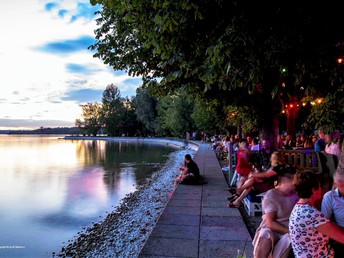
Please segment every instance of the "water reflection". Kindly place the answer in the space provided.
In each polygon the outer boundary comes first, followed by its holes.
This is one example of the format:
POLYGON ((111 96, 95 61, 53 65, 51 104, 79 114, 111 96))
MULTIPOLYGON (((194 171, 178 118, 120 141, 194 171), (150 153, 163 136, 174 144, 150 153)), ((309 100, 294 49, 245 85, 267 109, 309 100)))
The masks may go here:
POLYGON ((114 206, 118 204, 125 195, 135 190, 138 183, 159 169, 161 163, 165 162, 167 155, 175 150, 166 146, 135 144, 124 142, 86 141, 73 141, 57 140, 57 137, 8 136, 0 136, 0 226, 1 230, 0 239, 0 246, 8 245, 12 246, 16 245, 26 247, 21 249, 0 249, 0 257, 17 257, 21 255, 25 257, 51 257, 51 252, 59 249, 63 242, 75 236, 78 231, 96 221, 114 206))

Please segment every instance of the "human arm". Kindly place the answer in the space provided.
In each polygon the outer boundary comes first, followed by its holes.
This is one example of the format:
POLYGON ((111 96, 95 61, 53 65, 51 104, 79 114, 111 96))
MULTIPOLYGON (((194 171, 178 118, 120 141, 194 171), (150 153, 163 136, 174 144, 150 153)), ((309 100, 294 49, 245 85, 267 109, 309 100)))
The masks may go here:
POLYGON ((332 191, 328 192, 323 196, 323 199, 321 203, 321 212, 329 219, 331 219, 333 215, 332 198, 332 191))
POLYGON ((344 244, 344 229, 341 227, 330 221, 329 222, 322 224, 316 227, 317 230, 323 234, 326 235, 331 238, 340 243, 344 244))
POLYGON ((273 212, 265 213, 265 215, 266 223, 267 227, 271 229, 271 230, 276 232, 280 234, 284 234, 289 233, 289 228, 280 223, 276 220, 277 214, 277 212, 275 211, 271 211, 273 212))
POLYGON ((253 178, 262 179, 269 178, 274 176, 278 174, 273 170, 271 169, 268 170, 264 172, 258 173, 250 173, 249 178, 253 178))

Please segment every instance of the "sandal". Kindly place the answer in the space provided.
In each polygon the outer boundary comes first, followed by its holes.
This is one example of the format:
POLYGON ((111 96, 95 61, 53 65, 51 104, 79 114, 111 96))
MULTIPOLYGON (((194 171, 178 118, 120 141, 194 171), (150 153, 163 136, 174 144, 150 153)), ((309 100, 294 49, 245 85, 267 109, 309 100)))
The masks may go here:
POLYGON ((236 194, 237 192, 237 188, 228 188, 228 191, 233 194, 236 194))
POLYGON ((240 208, 241 207, 241 203, 240 205, 236 205, 232 202, 228 202, 227 205, 227 207, 232 208, 240 208))
POLYGON ((227 197, 227 200, 230 202, 234 202, 239 196, 235 194, 231 195, 233 196, 227 197))

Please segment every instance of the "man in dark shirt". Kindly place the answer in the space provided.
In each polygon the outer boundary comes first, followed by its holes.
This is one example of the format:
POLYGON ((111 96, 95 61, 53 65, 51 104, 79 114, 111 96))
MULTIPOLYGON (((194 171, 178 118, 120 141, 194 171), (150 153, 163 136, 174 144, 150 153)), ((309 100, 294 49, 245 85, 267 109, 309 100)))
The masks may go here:
POLYGON ((192 184, 197 183, 200 177, 200 173, 198 165, 193 161, 190 154, 186 154, 184 157, 184 167, 182 167, 180 168, 181 172, 181 174, 175 181, 175 185, 179 183, 190 184, 192 184))

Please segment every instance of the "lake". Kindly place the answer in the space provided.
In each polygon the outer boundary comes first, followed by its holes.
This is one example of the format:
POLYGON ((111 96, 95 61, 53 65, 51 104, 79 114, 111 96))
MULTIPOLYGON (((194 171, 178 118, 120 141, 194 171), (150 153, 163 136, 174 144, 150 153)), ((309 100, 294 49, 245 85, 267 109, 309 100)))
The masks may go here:
POLYGON ((123 141, 119 142, 95 140, 65 140, 58 137, 62 136, 20 136, 0 135, 0 257, 51 257, 53 251, 57 251, 66 242, 74 237, 77 233, 93 223, 105 217, 105 213, 114 209, 126 195, 136 190, 137 186, 161 168, 172 152, 179 151, 174 147, 165 145, 123 141))

